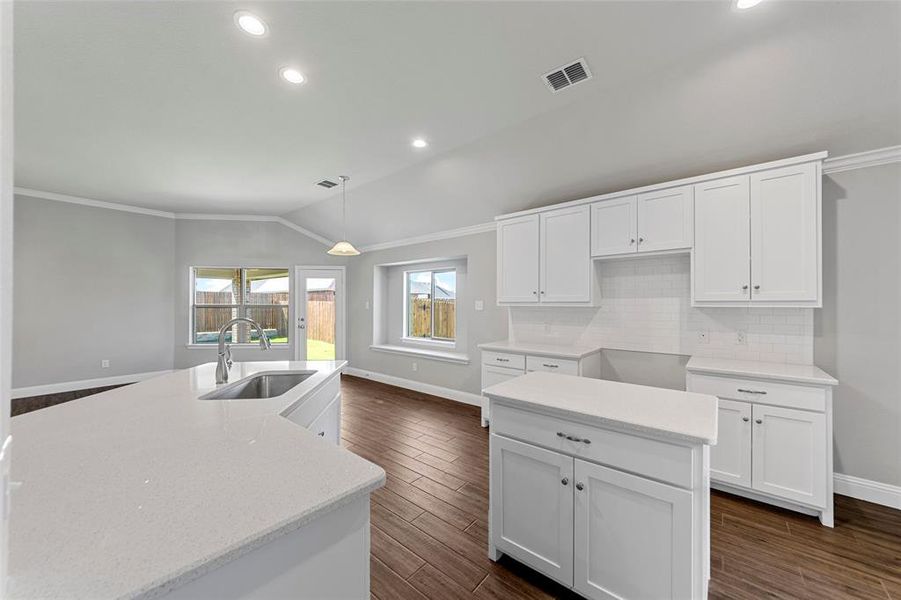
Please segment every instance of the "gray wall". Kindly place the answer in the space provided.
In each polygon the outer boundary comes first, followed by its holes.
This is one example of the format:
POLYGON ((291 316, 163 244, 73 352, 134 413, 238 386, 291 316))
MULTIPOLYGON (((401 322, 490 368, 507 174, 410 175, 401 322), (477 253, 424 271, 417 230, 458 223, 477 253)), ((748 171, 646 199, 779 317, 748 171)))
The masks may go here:
POLYGON ((365 253, 348 261, 348 339, 349 359, 353 367, 477 394, 480 392, 480 357, 477 344, 507 338, 507 310, 496 306, 496 238, 493 232, 474 235, 365 253), (467 256, 466 298, 458 307, 458 319, 465 322, 468 333, 466 347, 456 349, 469 355, 471 364, 465 365, 435 361, 419 356, 396 355, 370 350, 372 339, 373 274, 375 265, 433 258, 467 256), (473 304, 477 300, 484 301, 484 311, 476 311, 473 304), (418 371, 412 371, 412 362, 418 363, 418 371))
MULTIPOLYGON (((174 341, 176 368, 184 368, 216 360, 216 348, 188 348, 190 311, 189 268, 197 266, 289 267, 293 281, 293 267, 297 265, 320 266, 345 264, 346 259, 329 256, 324 245, 278 223, 266 222, 195 220, 176 220, 175 225, 174 269, 170 271, 175 299, 175 316, 172 334, 174 341)), ((235 360, 293 360, 294 331, 289 331, 289 347, 274 347, 266 352, 258 348, 234 348, 233 353, 235 360)), ((289 316, 289 322, 294 323, 293 308, 289 316)))
POLYGON ((901 234, 901 164, 896 163, 828 175, 823 180, 824 228, 824 308, 815 312, 815 363, 841 381, 834 393, 835 472, 901 486, 901 234))
POLYGON ((17 196, 14 208, 14 271, 13 388, 170 369, 173 363, 172 331, 174 286, 172 276, 175 243, 172 219, 17 196), (110 359, 110 368, 101 369, 102 359, 110 359))

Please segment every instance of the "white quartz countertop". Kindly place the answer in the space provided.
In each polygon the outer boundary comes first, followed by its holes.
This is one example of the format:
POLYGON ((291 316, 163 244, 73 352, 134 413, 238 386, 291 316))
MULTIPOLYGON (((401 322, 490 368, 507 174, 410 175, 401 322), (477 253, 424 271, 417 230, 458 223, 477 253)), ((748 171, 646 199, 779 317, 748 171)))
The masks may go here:
POLYGON ((159 596, 383 485, 385 474, 381 468, 322 439, 282 416, 300 405, 347 363, 343 361, 301 362, 277 361, 233 364, 230 383, 262 371, 313 370, 317 373, 281 397, 263 400, 197 400, 214 388, 215 363, 206 364, 13 418, 12 506, 9 536, 9 598, 110 598, 159 596))
POLYGON ((494 341, 477 345, 482 350, 501 352, 507 352, 519 354, 531 354, 556 358, 577 360, 602 351, 602 346, 578 345, 559 345, 539 343, 517 342, 509 340, 494 341))
POLYGON ((717 397, 710 395, 545 372, 533 372, 484 389, 482 393, 493 399, 528 405, 559 416, 581 422, 658 437, 712 445, 717 441, 717 397))
POLYGON ((756 361, 697 357, 692 357, 686 365, 686 371, 704 374, 744 376, 800 383, 837 386, 838 381, 827 373, 813 365, 786 364, 756 361))

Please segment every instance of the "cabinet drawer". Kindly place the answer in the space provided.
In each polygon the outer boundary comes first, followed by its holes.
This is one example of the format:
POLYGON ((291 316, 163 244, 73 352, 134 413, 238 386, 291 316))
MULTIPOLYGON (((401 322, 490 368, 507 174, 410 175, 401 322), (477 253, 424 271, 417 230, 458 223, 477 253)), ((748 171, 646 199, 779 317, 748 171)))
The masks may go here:
POLYGON ((648 439, 562 419, 492 402, 491 407, 491 425, 492 433, 517 439, 573 456, 686 488, 693 488, 692 478, 693 453, 690 447, 648 439), (566 435, 591 442, 566 440, 566 435))
POLYGON ((578 361, 562 359, 555 359, 537 356, 526 356, 526 370, 530 372, 535 371, 555 372, 570 375, 578 375, 578 361))
POLYGON ((715 395, 721 398, 751 402, 761 404, 781 406, 821 412, 825 411, 826 399, 826 390, 822 388, 749 379, 691 374, 689 383, 690 391, 715 395))
POLYGON ((482 353, 482 363, 488 365, 495 365, 524 370, 525 368, 525 355, 484 351, 482 353))

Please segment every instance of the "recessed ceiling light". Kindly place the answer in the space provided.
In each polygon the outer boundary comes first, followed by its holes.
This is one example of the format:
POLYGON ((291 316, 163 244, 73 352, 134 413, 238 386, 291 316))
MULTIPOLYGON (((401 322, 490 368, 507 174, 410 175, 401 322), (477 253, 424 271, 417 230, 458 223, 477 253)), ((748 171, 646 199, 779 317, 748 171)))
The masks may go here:
POLYGON ((305 82, 305 78, 303 74, 298 70, 294 68, 288 67, 283 67, 279 73, 282 78, 286 81, 293 84, 297 85, 301 84, 305 82))
POLYGON ((735 4, 736 8, 742 10, 751 8, 759 4, 763 0, 736 0, 735 4))
POLYGON ((255 37, 260 37, 265 35, 268 30, 267 26, 263 20, 248 11, 237 11, 234 16, 234 21, 239 28, 246 33, 255 37))
POLYGON ((425 140, 421 138, 417 138, 412 141, 412 146, 416 148, 424 148, 428 146, 428 142, 425 140))

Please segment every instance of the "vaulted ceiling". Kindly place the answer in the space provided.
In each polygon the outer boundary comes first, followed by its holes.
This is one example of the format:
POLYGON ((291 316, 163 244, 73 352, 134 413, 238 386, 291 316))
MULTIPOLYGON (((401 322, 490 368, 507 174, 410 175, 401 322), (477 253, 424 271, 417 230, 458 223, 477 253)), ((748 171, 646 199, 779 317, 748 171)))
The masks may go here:
POLYGON ((336 191, 317 188, 314 181, 348 173, 349 236, 356 244, 368 244, 484 222, 497 214, 647 183, 823 149, 839 155, 901 143, 901 2, 766 2, 748 11, 736 11, 730 2, 306 2, 243 3, 183 2, 19 2, 15 14, 16 186, 178 212, 278 214, 331 238, 341 233, 336 191), (583 56, 594 74, 591 80, 553 95, 540 79, 541 73, 583 56), (269 24, 268 36, 255 40, 235 28, 232 16, 237 9, 251 9, 269 24), (309 80, 297 88, 278 80, 283 65, 298 66, 309 80), (429 148, 413 149, 409 141, 418 135, 429 139, 429 148))

